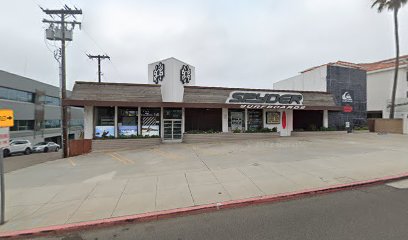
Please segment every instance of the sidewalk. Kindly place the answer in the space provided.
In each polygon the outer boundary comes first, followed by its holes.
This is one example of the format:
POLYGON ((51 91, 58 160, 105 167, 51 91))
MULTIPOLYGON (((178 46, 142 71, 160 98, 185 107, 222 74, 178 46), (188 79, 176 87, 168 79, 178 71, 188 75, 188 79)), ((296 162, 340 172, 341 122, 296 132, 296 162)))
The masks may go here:
POLYGON ((400 174, 408 172, 408 136, 396 135, 380 135, 365 133, 348 135, 278 138, 268 141, 260 141, 207 144, 165 144, 157 147, 138 150, 109 153, 95 153, 84 156, 58 160, 37 165, 6 174, 6 224, 0 227, 0 232, 5 232, 109 218, 221 202, 330 186, 400 174))

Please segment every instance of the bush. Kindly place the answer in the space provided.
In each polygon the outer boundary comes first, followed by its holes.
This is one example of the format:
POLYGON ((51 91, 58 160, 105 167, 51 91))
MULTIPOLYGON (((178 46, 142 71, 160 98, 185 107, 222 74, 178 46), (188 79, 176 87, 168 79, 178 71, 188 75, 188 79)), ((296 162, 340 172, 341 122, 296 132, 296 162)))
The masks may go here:
POLYGON ((235 129, 234 128, 233 133, 241 133, 241 130, 239 129, 235 129))
POLYGON ((218 133, 220 132, 212 129, 211 129, 206 131, 200 130, 192 130, 185 133, 189 134, 211 134, 218 133))
POLYGON ((369 130, 368 127, 369 126, 363 126, 359 127, 355 127, 354 130, 369 130))
POLYGON ((249 129, 246 131, 244 132, 247 133, 264 133, 277 132, 277 128, 275 127, 271 129, 269 128, 263 128, 253 129, 249 129))
POLYGON ((120 135, 119 134, 118 139, 139 139, 154 138, 160 138, 160 136, 150 136, 134 135, 129 135, 131 136, 124 135, 120 135))
POLYGON ((327 127, 329 128, 323 127, 322 128, 321 126, 320 131, 335 131, 338 129, 331 127, 327 127))

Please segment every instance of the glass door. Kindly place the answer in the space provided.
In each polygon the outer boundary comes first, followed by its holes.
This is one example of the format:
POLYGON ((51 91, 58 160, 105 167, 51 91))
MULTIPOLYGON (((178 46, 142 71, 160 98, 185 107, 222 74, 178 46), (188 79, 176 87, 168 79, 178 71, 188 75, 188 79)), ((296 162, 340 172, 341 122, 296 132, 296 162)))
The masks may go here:
POLYGON ((164 127, 163 138, 165 140, 181 140, 182 138, 182 109, 166 108, 165 107, 163 114, 163 129, 164 127))

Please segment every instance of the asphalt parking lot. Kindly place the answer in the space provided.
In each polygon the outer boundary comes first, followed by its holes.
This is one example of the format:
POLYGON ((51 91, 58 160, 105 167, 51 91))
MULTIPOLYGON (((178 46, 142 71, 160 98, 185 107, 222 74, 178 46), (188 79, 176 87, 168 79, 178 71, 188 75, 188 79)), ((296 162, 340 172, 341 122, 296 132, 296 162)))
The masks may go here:
POLYGON ((33 153, 29 155, 19 154, 14 155, 4 158, 4 164, 5 172, 7 173, 20 169, 28 167, 50 161, 60 159, 62 158, 62 151, 60 150, 59 152, 37 153, 33 153))

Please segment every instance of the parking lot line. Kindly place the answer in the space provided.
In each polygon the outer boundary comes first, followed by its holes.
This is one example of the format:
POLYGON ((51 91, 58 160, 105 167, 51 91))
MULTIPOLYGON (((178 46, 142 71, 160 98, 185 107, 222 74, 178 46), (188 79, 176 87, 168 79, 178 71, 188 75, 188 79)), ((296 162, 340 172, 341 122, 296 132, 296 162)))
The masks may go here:
POLYGON ((110 156, 115 160, 125 165, 129 164, 124 160, 119 157, 116 156, 111 153, 108 153, 109 157, 110 156))
POLYGON ((122 155, 118 154, 120 153, 115 152, 111 153, 116 155, 115 156, 119 157, 121 159, 126 162, 130 164, 135 164, 135 162, 127 158, 122 155))

